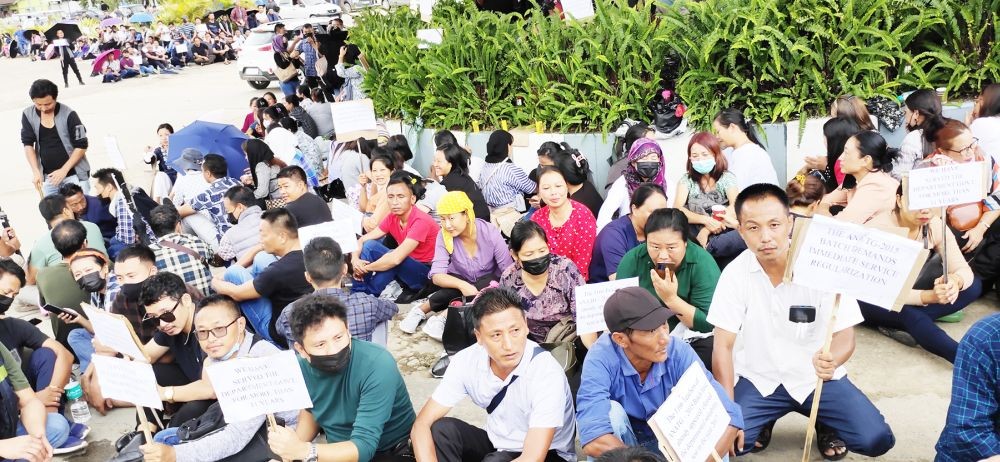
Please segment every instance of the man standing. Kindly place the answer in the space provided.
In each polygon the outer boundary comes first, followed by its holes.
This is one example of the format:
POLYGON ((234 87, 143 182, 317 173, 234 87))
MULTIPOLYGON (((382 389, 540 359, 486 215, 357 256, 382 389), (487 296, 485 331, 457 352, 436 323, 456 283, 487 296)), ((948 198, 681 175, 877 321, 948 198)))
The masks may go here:
POLYGON ((67 183, 60 188, 59 193, 66 199, 66 204, 74 214, 76 219, 96 224, 100 230, 103 237, 105 246, 110 245, 110 239, 114 237, 117 221, 109 210, 109 205, 97 197, 85 194, 82 188, 77 183, 67 183))
POLYGON ((825 458, 841 458, 848 450, 870 457, 881 456, 894 446, 895 439, 890 428, 877 408, 846 376, 845 364, 856 349, 853 326, 864 321, 856 300, 842 296, 829 353, 822 353, 834 300, 833 294, 782 281, 789 260, 791 221, 788 199, 784 191, 775 185, 760 183, 746 187, 734 201, 740 234, 749 246, 721 274, 707 319, 714 326, 713 373, 718 381, 741 407, 746 425, 745 444, 737 453, 763 450, 770 438, 770 429, 775 421, 789 412, 810 413, 817 376, 825 381, 819 406, 817 442, 825 458), (741 338, 741 349, 733 351, 738 334, 741 338))
POLYGON ((43 197, 56 193, 63 183, 77 183, 85 192, 90 189, 88 180, 90 169, 86 156, 88 145, 87 131, 76 112, 69 107, 57 102, 58 86, 47 79, 40 79, 33 82, 29 90, 29 96, 34 104, 23 111, 21 125, 21 139, 26 157, 33 174, 33 184, 43 197))

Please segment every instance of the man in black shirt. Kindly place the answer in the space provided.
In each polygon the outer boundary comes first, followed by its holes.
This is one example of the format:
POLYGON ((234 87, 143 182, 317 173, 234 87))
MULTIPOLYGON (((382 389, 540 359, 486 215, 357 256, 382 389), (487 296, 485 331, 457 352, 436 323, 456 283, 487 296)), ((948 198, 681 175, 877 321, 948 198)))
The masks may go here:
POLYGON ((75 183, 81 186, 86 194, 89 189, 89 164, 86 157, 88 142, 86 129, 76 112, 67 106, 57 102, 58 88, 53 82, 43 79, 34 81, 29 90, 29 96, 34 104, 23 111, 21 122, 21 138, 26 158, 33 173, 33 185, 45 196, 56 193, 62 183, 75 183))
POLYGON ((278 189, 283 193, 286 203, 285 208, 294 216, 298 227, 309 226, 326 222, 332 221, 332 215, 329 206, 323 199, 309 191, 305 171, 299 166, 289 166, 280 170, 277 176, 278 189))
POLYGON ((193 40, 193 45, 191 50, 194 56, 194 62, 200 65, 211 64, 215 59, 214 55, 208 45, 203 42, 200 37, 195 37, 193 40))

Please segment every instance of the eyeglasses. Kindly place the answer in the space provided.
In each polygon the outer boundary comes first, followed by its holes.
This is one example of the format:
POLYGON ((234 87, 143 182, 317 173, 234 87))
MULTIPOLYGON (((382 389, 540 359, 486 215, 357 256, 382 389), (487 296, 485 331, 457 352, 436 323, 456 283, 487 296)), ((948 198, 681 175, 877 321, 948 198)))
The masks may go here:
POLYGON ((158 322, 165 322, 167 323, 174 322, 176 319, 174 312, 178 307, 180 303, 180 298, 177 302, 169 311, 166 311, 158 315, 153 315, 148 313, 143 317, 142 321, 143 323, 155 321, 158 322))
POLYGON ((220 338, 224 337, 227 333, 229 327, 236 322, 240 318, 236 318, 227 325, 206 330, 196 330, 196 335, 198 340, 203 341, 209 339, 209 332, 216 338, 220 338))
POLYGON ((969 145, 964 148, 958 149, 956 150, 952 149, 942 148, 942 150, 952 152, 961 155, 965 157, 971 157, 970 152, 976 150, 974 149, 978 146, 979 140, 978 138, 973 138, 973 142, 969 145))

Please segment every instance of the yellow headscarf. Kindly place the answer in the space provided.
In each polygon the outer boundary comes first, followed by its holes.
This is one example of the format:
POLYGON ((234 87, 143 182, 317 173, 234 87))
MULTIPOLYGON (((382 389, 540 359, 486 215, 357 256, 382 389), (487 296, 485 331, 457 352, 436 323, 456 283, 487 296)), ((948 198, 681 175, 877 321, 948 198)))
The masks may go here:
MULTIPOLYGON (((476 224, 473 204, 465 192, 461 191, 449 191, 439 201, 437 205, 437 212, 439 216, 465 212, 468 218, 468 226, 471 227, 470 232, 473 239, 476 237, 476 224)), ((448 253, 452 254, 454 249, 453 236, 442 227, 441 231, 445 247, 448 253)))

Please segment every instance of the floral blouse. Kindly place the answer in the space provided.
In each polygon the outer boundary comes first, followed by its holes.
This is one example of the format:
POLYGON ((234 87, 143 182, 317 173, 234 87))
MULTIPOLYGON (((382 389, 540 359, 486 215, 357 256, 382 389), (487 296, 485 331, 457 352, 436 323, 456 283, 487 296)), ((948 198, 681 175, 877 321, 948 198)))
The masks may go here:
POLYGON ((510 265, 503 273, 500 279, 500 286, 513 289, 520 295, 525 307, 530 339, 536 342, 543 342, 550 329, 566 316, 575 316, 575 287, 585 285, 585 280, 576 266, 571 260, 552 253, 546 285, 542 292, 536 296, 525 285, 519 264, 510 265))
POLYGON ((549 218, 550 206, 544 206, 531 216, 531 220, 539 224, 546 234, 549 247, 552 253, 569 258, 577 267, 584 280, 588 279, 588 274, 597 232, 596 225, 596 220, 592 212, 586 206, 579 202, 570 200, 573 209, 568 220, 559 227, 554 227, 549 218))

